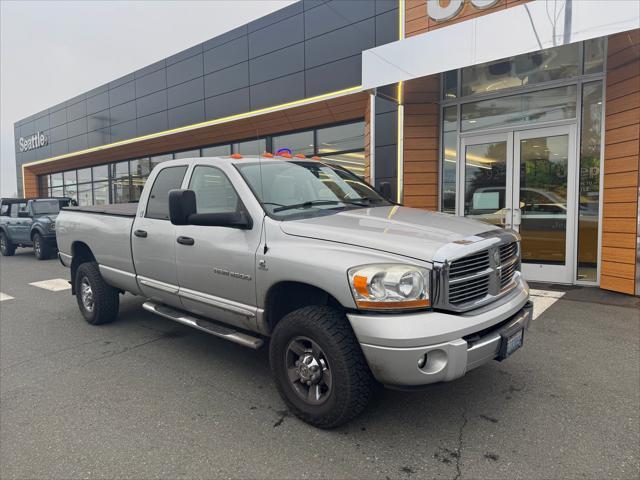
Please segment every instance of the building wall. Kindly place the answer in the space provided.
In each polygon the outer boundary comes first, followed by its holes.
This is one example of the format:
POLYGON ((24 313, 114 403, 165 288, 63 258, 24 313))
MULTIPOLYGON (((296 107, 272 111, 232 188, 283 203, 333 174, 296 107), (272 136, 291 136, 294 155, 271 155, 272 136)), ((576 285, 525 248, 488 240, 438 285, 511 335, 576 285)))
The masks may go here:
POLYGON ((404 159, 403 163, 404 173, 404 202, 407 206, 423 208, 430 210, 438 210, 439 138, 440 123, 439 116, 439 96, 440 84, 439 75, 435 75, 405 82, 404 91, 404 159))
POLYGON ((398 0, 361 1, 357 0, 305 0, 293 4, 264 17, 195 46, 17 122, 15 128, 18 186, 22 187, 21 164, 196 123, 242 113, 360 85, 361 81, 361 51, 398 39, 398 0), (18 138, 32 135, 39 130, 49 136, 49 145, 21 154, 18 147, 18 138))
POLYGON ((605 117, 604 199, 602 244, 601 287, 634 295, 637 263, 638 211, 638 188, 640 145, 640 29, 611 36, 608 43, 605 117))
POLYGON ((437 22, 428 17, 427 12, 427 0, 406 0, 405 5, 405 36, 408 37, 453 24, 491 13, 521 4, 531 0, 500 0, 493 6, 489 8, 481 10, 475 7, 467 0, 459 14, 450 20, 437 22))

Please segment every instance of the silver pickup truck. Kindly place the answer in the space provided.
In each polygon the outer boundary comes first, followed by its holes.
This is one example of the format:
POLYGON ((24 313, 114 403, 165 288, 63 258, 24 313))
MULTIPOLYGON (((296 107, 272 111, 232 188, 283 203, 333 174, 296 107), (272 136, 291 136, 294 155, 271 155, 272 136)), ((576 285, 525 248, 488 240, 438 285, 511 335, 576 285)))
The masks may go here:
POLYGON ((306 422, 321 428, 335 427, 352 419, 365 408, 377 382, 393 388, 413 388, 462 377, 466 372, 494 359, 503 360, 521 346, 532 315, 528 286, 520 274, 519 235, 482 222, 394 205, 351 172, 313 159, 245 158, 198 158, 169 161, 156 166, 145 186, 138 204, 65 208, 56 220, 60 262, 71 269, 71 284, 83 317, 91 324, 104 324, 117 318, 120 294, 128 292, 145 298, 144 310, 256 350, 268 339, 271 368, 277 388, 290 410, 306 422))

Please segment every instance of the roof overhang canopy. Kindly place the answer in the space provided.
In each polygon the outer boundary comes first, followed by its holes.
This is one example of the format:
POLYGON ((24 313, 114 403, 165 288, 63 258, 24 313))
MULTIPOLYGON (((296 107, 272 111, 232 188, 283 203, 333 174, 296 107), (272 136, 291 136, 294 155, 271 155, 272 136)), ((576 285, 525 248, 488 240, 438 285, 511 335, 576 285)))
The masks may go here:
POLYGON ((364 89, 369 89, 509 57, 640 28, 640 8, 636 0, 570 0, 566 1, 537 0, 381 46, 362 52, 362 85, 364 89))

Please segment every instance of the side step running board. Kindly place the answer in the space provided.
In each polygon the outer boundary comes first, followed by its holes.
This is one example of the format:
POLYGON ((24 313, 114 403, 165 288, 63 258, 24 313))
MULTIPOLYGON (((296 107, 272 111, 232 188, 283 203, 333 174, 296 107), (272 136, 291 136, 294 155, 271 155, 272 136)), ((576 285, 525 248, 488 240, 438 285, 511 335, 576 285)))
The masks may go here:
POLYGON ((143 304, 143 308, 146 310, 182 324, 192 327, 210 334, 253 349, 259 349, 264 343, 262 339, 243 333, 199 317, 193 316, 180 310, 158 303, 148 301, 143 304))

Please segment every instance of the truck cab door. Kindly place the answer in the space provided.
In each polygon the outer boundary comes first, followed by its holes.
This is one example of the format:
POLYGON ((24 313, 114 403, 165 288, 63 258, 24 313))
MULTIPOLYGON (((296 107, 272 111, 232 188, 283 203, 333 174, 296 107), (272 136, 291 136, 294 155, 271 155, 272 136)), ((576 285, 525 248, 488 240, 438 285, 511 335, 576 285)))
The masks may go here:
MULTIPOLYGON (((250 330, 257 330, 256 286, 255 281, 256 253, 261 241, 262 218, 254 218, 252 229, 244 229, 215 226, 181 225, 175 227, 176 257, 181 300, 184 308, 194 313, 250 330)), ((187 187, 196 193, 197 213, 233 213, 246 208, 224 169, 208 164, 195 164, 187 187)), ((236 172, 229 170, 228 174, 240 175, 236 172)))
POLYGON ((11 205, 11 209, 10 216, 7 227, 11 241, 15 244, 21 244, 30 242, 29 233, 32 220, 29 216, 29 212, 27 208, 27 202, 22 203, 15 203, 11 205))
POLYGON ((134 221, 131 235, 132 254, 139 287, 145 296, 154 300, 176 307, 182 307, 178 295, 178 284, 175 249, 175 228, 169 220, 168 196, 169 190, 180 189, 187 169, 187 164, 178 166, 167 166, 158 170, 157 174, 148 180, 153 183, 144 205, 141 206, 144 211, 138 213, 134 221))

